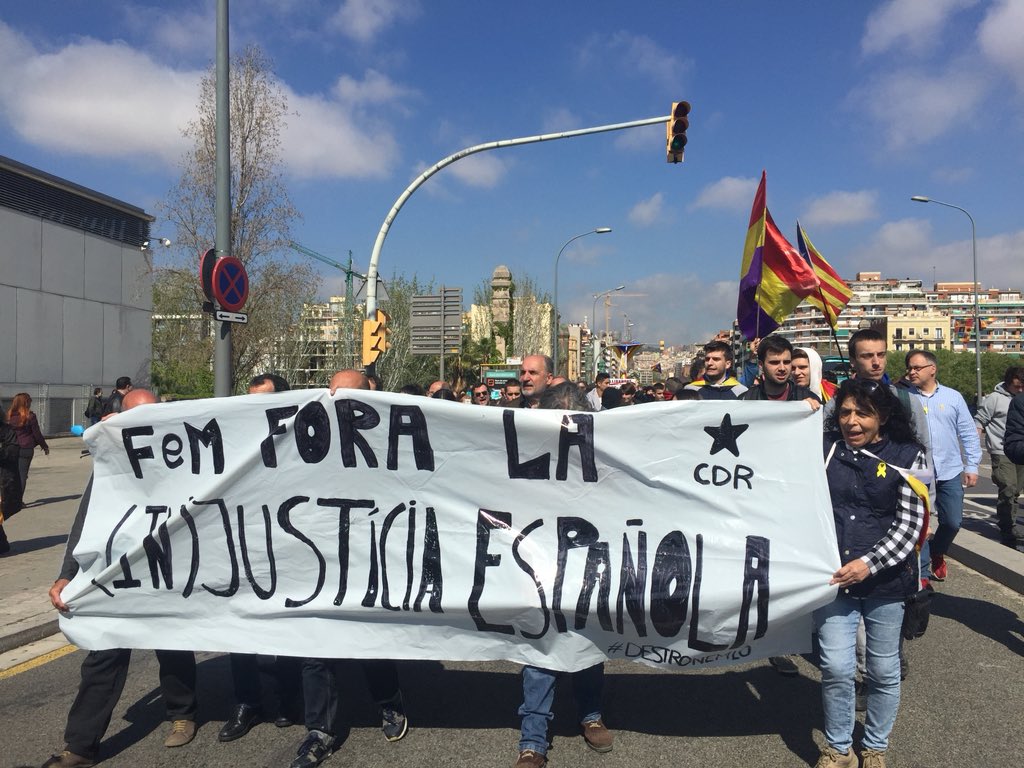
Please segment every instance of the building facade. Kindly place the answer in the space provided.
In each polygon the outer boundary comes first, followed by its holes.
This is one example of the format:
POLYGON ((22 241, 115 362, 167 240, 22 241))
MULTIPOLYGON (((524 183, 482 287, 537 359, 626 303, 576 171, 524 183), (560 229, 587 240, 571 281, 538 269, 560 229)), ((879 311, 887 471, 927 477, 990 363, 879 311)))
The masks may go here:
POLYGON ((136 384, 147 385, 150 373, 152 296, 151 265, 143 244, 148 242, 153 217, 140 208, 0 156, 0 337, 0 401, 6 407, 15 393, 28 391, 45 434, 60 434, 83 422, 82 412, 93 387, 101 386, 108 393, 119 376, 130 376, 136 384))
MULTIPOLYGON (((973 285, 969 282, 937 283, 928 289, 921 280, 906 278, 883 278, 880 272, 861 272, 848 284, 854 293, 850 303, 839 316, 835 336, 818 309, 804 302, 788 317, 778 331, 796 346, 811 347, 823 355, 836 353, 835 340, 839 342, 844 355, 849 336, 861 327, 876 327, 887 336, 890 348, 896 351, 950 349, 958 352, 975 350, 973 285)), ((979 289, 980 346, 983 352, 1021 354, 1024 350, 1021 333, 1024 322, 1024 302, 1020 289, 979 289)))

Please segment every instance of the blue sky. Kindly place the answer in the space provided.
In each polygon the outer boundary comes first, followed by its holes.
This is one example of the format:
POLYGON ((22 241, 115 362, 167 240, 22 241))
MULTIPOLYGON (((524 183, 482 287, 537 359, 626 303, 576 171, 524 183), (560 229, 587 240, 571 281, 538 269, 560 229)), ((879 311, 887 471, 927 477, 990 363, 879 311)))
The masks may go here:
MULTIPOLYGON (((377 232, 393 201, 419 172, 457 150, 477 143, 667 115, 672 101, 686 99, 693 104, 685 164, 665 163, 663 126, 491 151, 458 162, 436 175, 409 200, 390 230, 379 268, 464 287, 467 298, 500 262, 552 289, 554 256, 569 237, 605 225, 614 232, 580 239, 565 249, 558 273, 562 319, 579 321, 592 312, 594 293, 625 284, 611 311, 612 326, 622 329, 627 314, 636 340, 702 341, 734 318, 739 265, 753 194, 762 169, 768 170, 768 209, 792 242, 798 217, 817 247, 844 277, 865 269, 927 280, 970 280, 970 223, 959 211, 909 201, 915 193, 961 205, 978 221, 979 278, 986 286, 1024 288, 1024 173, 1024 2, 1017 0, 891 0, 871 3, 622 1, 484 3, 402 0, 238 0, 231 6, 231 48, 257 43, 271 59, 290 106, 282 157, 287 186, 303 217, 293 234, 301 244, 343 262, 349 249, 364 270, 377 232)), ((153 211, 177 178, 176 163, 184 148, 179 129, 193 117, 200 77, 214 59, 215 2, 38 1, 2 4, 0 25, 0 153, 153 211)), ((323 294, 342 290, 340 276, 324 266, 323 294)))

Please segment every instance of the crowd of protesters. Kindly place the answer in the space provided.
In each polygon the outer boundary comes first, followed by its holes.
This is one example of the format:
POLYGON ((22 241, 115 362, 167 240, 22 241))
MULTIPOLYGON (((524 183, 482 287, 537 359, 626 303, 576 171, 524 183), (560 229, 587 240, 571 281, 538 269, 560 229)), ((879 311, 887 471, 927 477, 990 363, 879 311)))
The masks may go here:
MULTIPOLYGON (((1004 544, 1022 547, 1021 531, 1015 520, 1017 497, 1024 481, 1024 369, 1013 367, 971 421, 959 394, 939 384, 935 355, 914 349, 906 357, 907 375, 898 385, 885 375, 885 338, 868 328, 851 336, 849 350, 853 376, 840 384, 825 377, 819 354, 772 335, 750 345, 752 364, 734 365, 732 346, 720 340, 708 342, 686 381, 675 377, 648 386, 613 381, 602 372, 591 385, 556 377, 549 356, 531 354, 523 359, 518 377, 495 389, 482 382, 461 393, 446 381, 401 386, 401 393, 491 407, 601 411, 669 400, 794 402, 823 413, 823 452, 841 565, 829 581, 837 590, 835 600, 814 613, 814 626, 819 642, 825 741, 816 768, 882 768, 899 705, 901 681, 909 672, 902 640, 924 631, 920 622, 908 631, 906 606, 947 576, 944 557, 962 519, 963 488, 977 479, 981 433, 992 456, 993 478, 999 487, 998 518, 1004 544), (857 710, 866 710, 859 756, 853 745, 857 710), (929 510, 935 505, 939 524, 929 552, 929 510)), ((218 736, 224 743, 243 737, 265 718, 259 669, 271 669, 279 701, 273 724, 283 728, 301 722, 306 730, 290 768, 319 765, 337 747, 339 686, 337 660, 230 654, 236 706, 218 736)), ((45 761, 44 767, 87 768, 98 761, 100 743, 125 682, 130 651, 91 651, 82 665, 80 689, 68 717, 64 750, 45 761)), ((522 672, 521 734, 514 768, 540 768, 546 764, 557 672, 527 665, 522 672)), ((195 659, 193 653, 159 651, 161 688, 172 727, 164 745, 181 748, 195 736, 195 659)), ((615 739, 602 718, 603 664, 571 674, 579 730, 587 746, 600 753, 612 751, 615 739)), ((360 663, 378 706, 385 740, 398 741, 409 732, 396 665, 387 659, 360 663)), ((81 532, 91 490, 91 480, 69 538, 62 570, 49 595, 55 608, 67 610, 60 594, 79 569, 71 554, 81 532)), ((5 504, 22 455, 10 427, 0 419, 0 464, 5 504)), ((102 418, 156 400, 151 393, 120 379, 102 418)), ((328 390, 380 389, 380 381, 353 369, 334 374, 328 390)), ((287 391, 288 381, 268 373, 252 380, 249 393, 287 391)), ((774 657, 770 664, 783 676, 800 674, 793 657, 774 657)), ((31 412, 20 408, 14 424, 29 424, 31 412)))

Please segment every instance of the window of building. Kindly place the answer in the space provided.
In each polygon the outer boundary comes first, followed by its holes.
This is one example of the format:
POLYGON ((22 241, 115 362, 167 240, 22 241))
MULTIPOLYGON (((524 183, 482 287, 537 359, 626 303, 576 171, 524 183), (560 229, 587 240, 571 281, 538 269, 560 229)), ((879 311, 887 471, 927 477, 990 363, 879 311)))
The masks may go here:
POLYGON ((929 334, 929 329, 926 327, 922 329, 922 335, 924 336, 928 336, 929 334))
POLYGON ((943 337, 942 331, 941 327, 937 327, 936 329, 935 327, 935 338, 938 339, 942 339, 943 337))

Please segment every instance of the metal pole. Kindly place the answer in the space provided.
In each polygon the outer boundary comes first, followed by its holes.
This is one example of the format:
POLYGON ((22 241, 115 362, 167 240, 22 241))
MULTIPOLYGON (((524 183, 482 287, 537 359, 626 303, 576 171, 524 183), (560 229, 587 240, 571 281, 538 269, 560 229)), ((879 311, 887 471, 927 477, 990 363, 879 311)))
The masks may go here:
POLYGON ((923 196, 912 196, 912 200, 918 202, 930 202, 942 206, 959 210, 967 216, 971 223, 972 239, 973 289, 974 300, 973 305, 973 320, 975 335, 976 398, 976 406, 980 407, 983 395, 982 388, 981 355, 981 336, 979 298, 979 287, 976 242, 976 225, 972 215, 965 209, 956 205, 936 200, 923 196))
MULTIPOLYGON (((594 351, 594 369, 593 371, 595 379, 600 356, 600 341, 593 330, 596 325, 596 307, 597 299, 604 297, 607 303, 610 294, 624 289, 624 284, 611 289, 593 295, 594 300, 592 310, 592 316, 591 320, 592 326, 592 335, 594 351)), ((606 315, 606 336, 607 334, 607 325, 608 321, 606 315)))
MULTIPOLYGON (((219 256, 229 255, 231 243, 230 217, 231 213, 229 80, 230 76, 228 12, 229 0, 217 0, 216 36, 216 116, 215 139, 216 153, 215 248, 219 256)), ((231 323, 214 321, 215 340, 214 347, 214 395, 219 398, 232 395, 232 360, 231 323)))
POLYGON ((506 147, 581 136, 669 122, 671 115, 640 120, 563 132, 489 142, 466 148, 443 159, 426 170, 411 183, 398 198, 385 218, 375 241, 367 274, 367 291, 366 318, 372 317, 377 308, 376 283, 380 253, 391 225, 404 204, 409 198, 426 180, 445 167, 469 155, 484 151, 506 147))
POLYGON ((440 288, 441 303, 440 301, 440 352, 439 375, 439 381, 445 381, 444 349, 445 315, 445 289, 443 285, 440 288))
POLYGON ((574 241, 591 234, 603 234, 611 231, 611 228, 605 227, 600 227, 593 230, 583 233, 574 236, 564 243, 556 256, 554 267, 553 316, 554 334, 554 342, 552 350, 553 373, 558 376, 559 348, 559 333, 560 327, 558 305, 558 267, 560 258, 566 247, 574 241))

